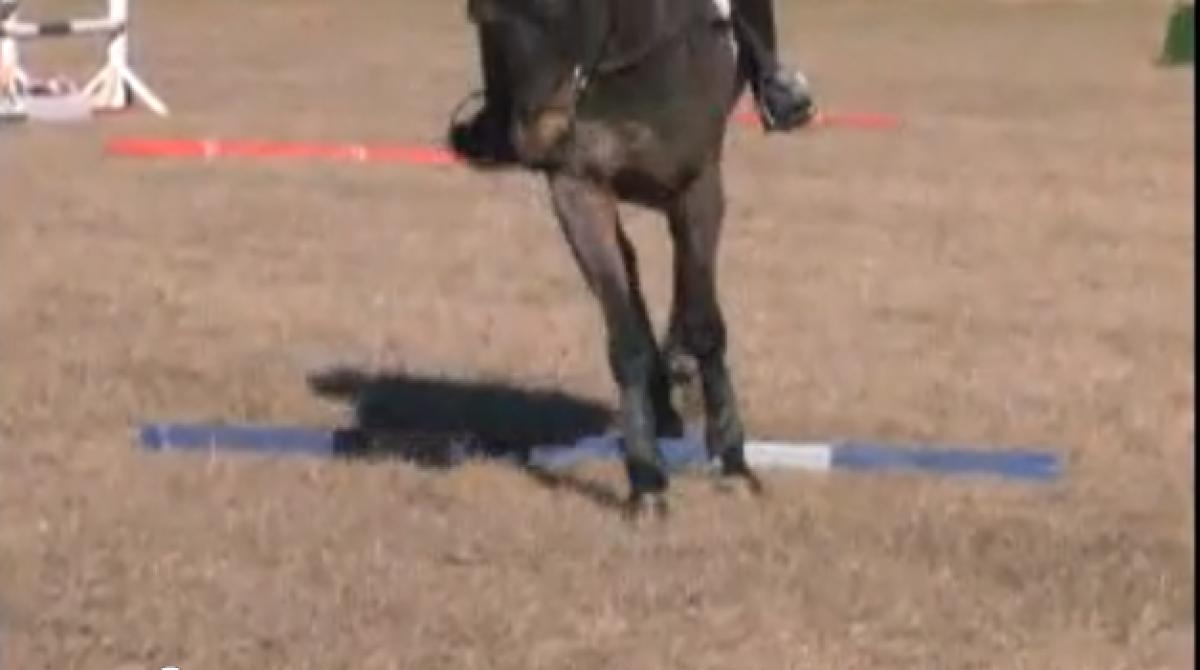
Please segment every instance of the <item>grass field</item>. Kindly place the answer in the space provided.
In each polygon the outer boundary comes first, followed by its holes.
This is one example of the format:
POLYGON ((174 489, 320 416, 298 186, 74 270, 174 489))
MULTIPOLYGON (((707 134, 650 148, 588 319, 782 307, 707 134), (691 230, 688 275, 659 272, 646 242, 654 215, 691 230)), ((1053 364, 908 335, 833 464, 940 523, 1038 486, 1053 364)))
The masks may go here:
MULTIPOLYGON (((634 531, 587 493, 625 491, 618 465, 585 468, 579 486, 551 488, 497 465, 434 473, 395 461, 334 463, 295 459, 147 454, 134 448, 133 429, 143 419, 196 419, 328 424, 352 419, 350 406, 312 392, 307 376, 333 363, 404 380, 428 375, 562 393, 576 409, 612 407, 598 310, 580 281, 535 178, 426 167, 242 161, 152 161, 104 156, 103 140, 125 134, 428 142, 439 138, 449 109, 476 82, 474 53, 461 2, 162 1, 135 3, 135 65, 175 111, 166 121, 141 113, 75 126, 0 127, 0 439, 0 660, 14 670, 504 668, 832 668, 1188 669, 1194 660, 1194 122, 1192 70, 1154 67, 1169 6, 1164 2, 780 2, 790 57, 803 63, 827 109, 900 114, 902 131, 820 129, 780 138, 739 127, 730 133, 727 167, 730 207, 721 274, 734 371, 755 436, 1047 445, 1065 453, 1069 475, 1053 486, 872 475, 769 474, 767 502, 723 494, 704 479, 678 480, 671 522, 634 531)), ((666 303, 668 247, 659 221, 633 210, 627 217, 659 319, 666 303)), ((62 53, 37 44, 28 60, 53 68, 62 53)), ((31 17, 67 3, 46 0, 31 17)))

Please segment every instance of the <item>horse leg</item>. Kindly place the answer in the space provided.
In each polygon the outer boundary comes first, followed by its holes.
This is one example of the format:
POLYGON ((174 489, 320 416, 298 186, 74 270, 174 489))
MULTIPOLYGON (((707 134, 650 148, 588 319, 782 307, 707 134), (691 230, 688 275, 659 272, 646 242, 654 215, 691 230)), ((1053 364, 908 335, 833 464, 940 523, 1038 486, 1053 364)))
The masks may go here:
POLYGON ((626 469, 631 489, 629 501, 631 511, 639 511, 649 496, 659 511, 665 510, 663 499, 669 481, 657 446, 655 410, 650 390, 657 352, 645 315, 638 307, 641 300, 634 269, 627 263, 627 240, 622 242, 616 199, 611 192, 581 178, 561 174, 550 176, 550 190, 555 211, 568 243, 590 289, 599 301, 605 321, 610 367, 619 392, 620 425, 624 440, 626 469))
MULTIPOLYGON (((671 375, 667 360, 659 349, 655 347, 649 379, 649 393, 656 420, 656 434, 661 437, 680 437, 683 432, 683 420, 671 402, 671 375)), ((617 230, 617 239, 626 271, 627 279, 627 291, 632 298, 634 311, 640 328, 647 336, 653 338, 653 329, 641 288, 635 249, 618 221, 617 230)))
POLYGON ((683 292, 684 283, 682 276, 686 269, 681 254, 675 252, 673 262, 673 294, 667 324, 667 328, 660 348, 672 379, 676 382, 684 382, 693 375, 685 359, 688 353, 683 343, 684 334, 683 307, 685 300, 683 292))
POLYGON ((727 333, 716 289, 716 265, 718 248, 725 210, 725 203, 719 162, 714 158, 668 210, 668 217, 676 259, 676 304, 673 308, 674 321, 669 332, 677 333, 682 348, 696 358, 705 407, 706 443, 710 457, 719 457, 723 474, 745 477, 756 492, 762 488, 746 463, 744 449, 744 429, 732 380, 726 361, 727 333))
POLYGON ((660 344, 660 357, 663 362, 669 382, 683 393, 678 400, 690 415, 703 405, 696 359, 684 345, 684 314, 683 307, 686 302, 683 290, 686 285, 683 275, 687 271, 683 254, 675 253, 673 261, 673 293, 666 330, 660 344))
POLYGON ((449 141, 451 148, 460 155, 482 166, 492 164, 509 164, 515 162, 516 155, 509 136, 512 113, 512 93, 502 58, 502 53, 489 33, 481 28, 477 30, 479 63, 483 78, 483 90, 484 104, 473 117, 465 121, 455 120, 450 128, 449 141))

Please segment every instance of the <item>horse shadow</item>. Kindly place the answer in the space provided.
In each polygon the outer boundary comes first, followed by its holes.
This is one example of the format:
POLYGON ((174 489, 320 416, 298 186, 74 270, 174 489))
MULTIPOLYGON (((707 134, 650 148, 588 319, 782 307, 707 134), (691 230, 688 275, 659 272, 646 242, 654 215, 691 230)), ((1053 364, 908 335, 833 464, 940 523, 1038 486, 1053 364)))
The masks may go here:
POLYGON ((399 459, 422 468, 449 469, 468 459, 502 460, 513 464, 539 485, 580 495, 604 507, 618 508, 625 502, 616 490, 568 472, 551 472, 529 466, 528 453, 533 445, 570 444, 582 437, 610 430, 614 411, 608 406, 557 390, 524 388, 505 381, 460 379, 394 372, 380 374, 345 367, 313 372, 307 378, 308 387, 316 396, 348 404, 354 413, 354 426, 336 431, 334 450, 339 457, 370 459, 399 459))

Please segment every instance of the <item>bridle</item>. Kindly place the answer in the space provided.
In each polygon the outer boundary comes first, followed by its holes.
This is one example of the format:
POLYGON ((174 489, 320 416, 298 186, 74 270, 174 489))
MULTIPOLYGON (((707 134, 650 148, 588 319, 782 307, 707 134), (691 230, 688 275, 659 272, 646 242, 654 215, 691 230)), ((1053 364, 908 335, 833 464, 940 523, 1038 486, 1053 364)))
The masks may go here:
MULTIPOLYGON (((606 59, 606 54, 616 36, 616 25, 609 13, 605 32, 594 54, 577 57, 570 76, 572 114, 588 90, 591 83, 602 78, 622 73, 635 67, 657 52, 673 45, 687 34, 689 30, 702 21, 708 21, 718 25, 722 23, 723 19, 709 17, 702 12, 692 8, 669 29, 628 53, 615 55, 606 59)), ((586 2, 596 0, 582 0, 586 2)))

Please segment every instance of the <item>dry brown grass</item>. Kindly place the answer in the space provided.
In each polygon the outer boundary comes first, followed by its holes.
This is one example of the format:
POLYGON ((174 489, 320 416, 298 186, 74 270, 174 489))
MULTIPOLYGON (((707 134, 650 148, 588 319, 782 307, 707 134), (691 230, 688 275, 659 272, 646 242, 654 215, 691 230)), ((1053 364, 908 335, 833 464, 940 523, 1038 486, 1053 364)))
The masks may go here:
MULTIPOLYGON (((329 424, 346 410, 312 396, 303 377, 329 361, 507 379, 609 401, 597 316, 532 179, 420 168, 305 164, 144 162, 103 157, 101 139, 122 132, 418 140, 436 137, 446 110, 475 76, 459 3, 191 2, 163 0, 138 6, 140 67, 177 111, 166 123, 140 114, 77 128, 4 128, 0 242, 3 461, 0 470, 0 652, 11 669, 310 668, 1188 668, 1193 658, 1193 118, 1191 72, 1152 68, 1165 16, 1162 3, 809 3, 785 7, 789 36, 830 108, 895 111, 909 122, 898 134, 827 130, 781 140, 735 131, 728 166, 732 208, 722 274, 736 370, 752 431, 763 436, 849 436, 1059 445, 1070 458, 1070 477, 1052 488, 865 476, 770 475, 775 497, 765 504, 717 494, 705 481, 679 481, 677 517, 658 530, 634 532, 585 498, 491 466, 438 475, 401 465, 145 455, 131 446, 132 425, 150 417, 193 417, 329 424)), ((656 306, 664 303, 666 246, 653 219, 630 215, 656 306)), ((618 469, 596 466, 583 475, 620 491, 618 469)))

